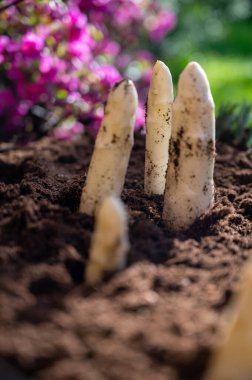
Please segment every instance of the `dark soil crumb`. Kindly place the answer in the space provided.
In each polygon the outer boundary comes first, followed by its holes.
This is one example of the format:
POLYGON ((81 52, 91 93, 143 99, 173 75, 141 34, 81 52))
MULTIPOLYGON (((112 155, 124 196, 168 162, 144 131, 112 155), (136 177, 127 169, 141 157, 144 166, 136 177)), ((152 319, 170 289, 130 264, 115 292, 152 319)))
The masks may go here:
POLYGON ((93 225, 93 218, 78 213, 80 197, 93 145, 87 138, 71 143, 54 141, 47 138, 21 149, 6 148, 0 152, 0 358, 31 378, 39 380, 201 380, 210 353, 216 343, 222 320, 232 295, 239 285, 241 269, 248 258, 251 246, 252 214, 252 165, 245 153, 223 144, 217 144, 217 155, 215 175, 216 199, 214 207, 186 232, 175 234, 165 228, 161 218, 163 197, 149 197, 143 194, 144 152, 144 139, 137 136, 122 198, 128 207, 129 215, 131 248, 127 270, 113 276, 102 285, 94 289, 90 289, 83 285, 85 268, 93 225))

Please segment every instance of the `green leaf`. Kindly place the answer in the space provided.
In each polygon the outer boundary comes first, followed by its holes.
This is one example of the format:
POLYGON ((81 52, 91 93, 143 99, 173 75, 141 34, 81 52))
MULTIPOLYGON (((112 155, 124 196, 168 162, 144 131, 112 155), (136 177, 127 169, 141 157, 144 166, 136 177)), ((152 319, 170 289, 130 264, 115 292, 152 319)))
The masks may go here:
POLYGON ((68 95, 68 94, 67 90, 63 89, 61 89, 57 91, 56 94, 56 98, 60 100, 64 100, 68 95))

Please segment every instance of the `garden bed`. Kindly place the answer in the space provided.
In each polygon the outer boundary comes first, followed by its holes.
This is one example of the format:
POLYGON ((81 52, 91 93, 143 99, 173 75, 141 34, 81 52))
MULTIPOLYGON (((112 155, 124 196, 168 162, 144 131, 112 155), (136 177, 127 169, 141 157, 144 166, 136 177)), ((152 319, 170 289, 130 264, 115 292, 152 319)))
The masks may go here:
POLYGON ((160 380, 201 380, 210 352, 216 343, 221 326, 221 322, 233 293, 238 288, 241 270, 248 257, 252 243, 249 237, 252 231, 252 164, 245 152, 218 142, 215 172, 216 195, 214 207, 184 233, 172 233, 166 229, 161 218, 163 196, 149 197, 143 194, 144 156, 144 137, 137 135, 122 197, 129 210, 129 227, 131 246, 127 269, 113 276, 96 288, 89 288, 84 283, 84 270, 88 255, 90 239, 93 229, 93 218, 78 213, 80 197, 92 151, 93 144, 88 136, 72 143, 55 141, 47 138, 19 149, 6 144, 0 147, 0 357, 35 379, 44 380, 160 380))

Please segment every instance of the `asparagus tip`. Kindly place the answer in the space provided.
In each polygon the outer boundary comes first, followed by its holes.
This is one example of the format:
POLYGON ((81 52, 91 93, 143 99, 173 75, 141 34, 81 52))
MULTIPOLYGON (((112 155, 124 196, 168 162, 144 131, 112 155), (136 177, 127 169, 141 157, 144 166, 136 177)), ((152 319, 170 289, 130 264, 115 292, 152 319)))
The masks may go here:
POLYGON ((205 72, 199 63, 195 62, 190 62, 186 67, 180 76, 179 81, 178 88, 178 92, 182 95, 186 97, 195 97, 199 99, 203 99, 212 98, 211 94, 209 82, 207 76, 205 72))
POLYGON ((173 101, 173 88, 172 77, 169 69, 165 63, 159 60, 157 60, 153 68, 150 89, 148 97, 148 102, 153 103, 161 103, 165 102, 172 103, 173 101))

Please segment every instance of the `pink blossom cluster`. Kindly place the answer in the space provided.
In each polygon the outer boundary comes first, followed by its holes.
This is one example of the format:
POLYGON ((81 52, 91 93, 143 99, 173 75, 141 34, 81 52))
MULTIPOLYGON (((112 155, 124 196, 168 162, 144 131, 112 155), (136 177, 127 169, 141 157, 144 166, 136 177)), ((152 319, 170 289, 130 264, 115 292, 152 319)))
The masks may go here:
MULTIPOLYGON (((171 10, 163 9, 157 0, 42 0, 38 1, 24 0, 15 6, 11 6, 0 14, 0 119, 1 123, 0 138, 9 138, 19 133, 39 133, 54 129, 54 133, 60 138, 68 138, 82 132, 85 126, 92 126, 93 130, 98 129, 103 113, 103 103, 110 87, 124 76, 131 77, 136 83, 140 96, 140 106, 137 120, 136 129, 144 123, 144 104, 153 58, 149 52, 139 49, 140 43, 144 39, 156 42, 163 38, 176 25, 176 17, 171 10)), ((4 0, 0 5, 6 5, 11 0, 4 0)))

